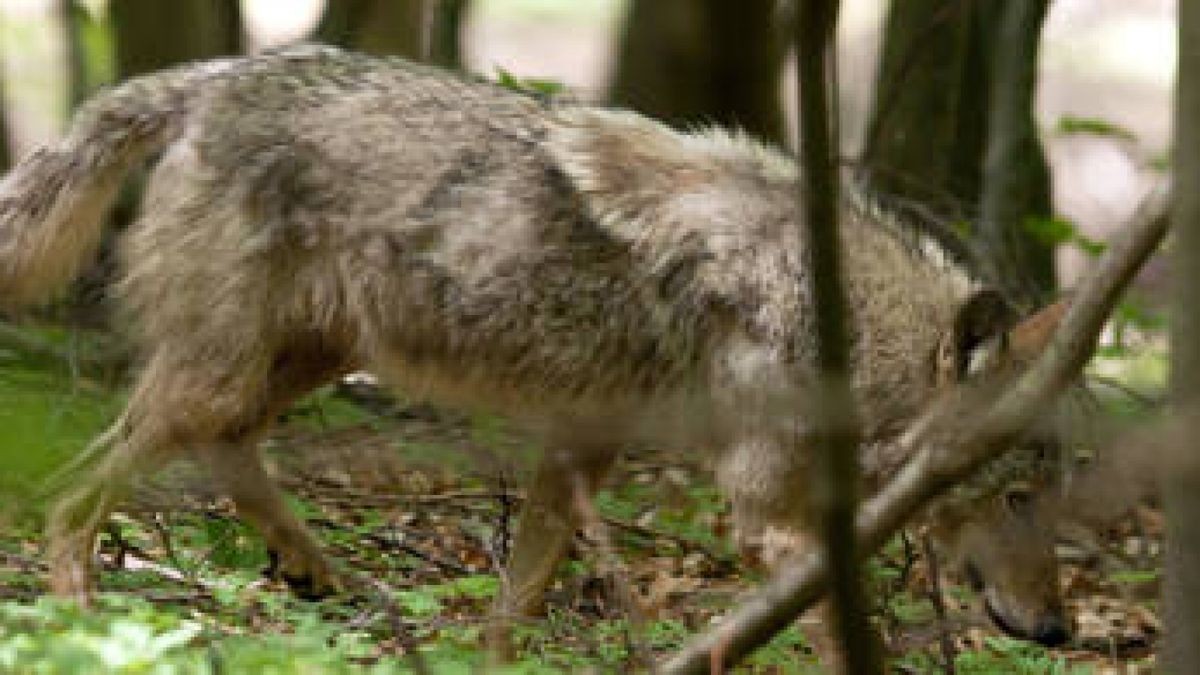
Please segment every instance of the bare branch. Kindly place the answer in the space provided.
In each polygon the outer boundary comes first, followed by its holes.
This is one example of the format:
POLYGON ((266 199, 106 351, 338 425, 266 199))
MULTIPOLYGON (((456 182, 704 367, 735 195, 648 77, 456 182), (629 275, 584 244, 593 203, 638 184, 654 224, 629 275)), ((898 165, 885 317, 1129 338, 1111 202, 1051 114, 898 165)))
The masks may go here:
MULTIPOLYGON (((989 461, 999 456, 1016 436, 1075 378, 1092 353, 1098 335, 1123 290, 1164 237, 1169 224, 1165 217, 1166 191, 1156 188, 1141 207, 1136 217, 1079 289, 1056 335, 1045 353, 990 406, 982 407, 978 396, 958 396, 940 403, 915 423, 900 441, 913 458, 883 490, 862 505, 857 518, 857 539, 863 551, 875 551, 921 507, 989 461), (962 419, 979 420, 970 428, 962 428, 962 419)), ((720 649, 727 664, 737 661, 771 638, 820 597, 828 580, 829 568, 822 556, 814 553, 773 578, 761 591, 734 611, 721 625, 694 640, 663 665, 662 674, 707 673, 711 653, 720 649)))

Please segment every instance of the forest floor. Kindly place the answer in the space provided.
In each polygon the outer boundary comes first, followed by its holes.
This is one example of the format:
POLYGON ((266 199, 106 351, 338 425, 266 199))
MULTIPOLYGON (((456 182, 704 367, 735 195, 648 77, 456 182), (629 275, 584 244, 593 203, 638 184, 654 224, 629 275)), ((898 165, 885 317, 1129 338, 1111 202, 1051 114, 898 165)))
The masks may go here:
MULTIPOLYGON (((350 402, 340 390, 324 389, 293 408, 264 445, 272 470, 303 517, 343 568, 369 580, 371 589, 313 602, 298 599, 283 585, 262 577, 268 558, 259 537, 235 518, 228 502, 207 492, 202 472, 184 462, 146 485, 108 522, 101 537, 98 611, 87 613, 46 597, 34 476, 43 475, 78 450, 121 404, 121 393, 84 376, 67 377, 56 364, 0 348, 0 590, 0 672, 84 673, 103 672, 170 673, 481 672, 488 660, 482 642, 527 475, 538 450, 501 420, 384 399, 350 402)), ((620 464, 610 488, 597 498, 598 516, 556 575, 545 617, 512 626, 517 663, 505 672, 624 672, 641 670, 719 617, 762 578, 740 566, 726 540, 727 511, 699 460, 637 451, 620 464)), ((1064 546, 1063 582, 1078 629, 1067 649, 1049 650, 1001 636, 986 620, 976 596, 949 577, 942 587, 948 613, 943 622, 935 612, 920 546, 899 537, 867 566, 878 626, 892 652, 893 672, 922 673, 941 670, 940 637, 952 637, 958 673, 1150 673, 1159 626, 1156 611, 1162 518, 1145 505, 1100 537, 1089 551, 1064 546)), ((798 630, 793 627, 753 656, 738 672, 802 673, 821 672, 798 630)), ((37 337, 70 346, 67 335, 43 331, 37 337)))

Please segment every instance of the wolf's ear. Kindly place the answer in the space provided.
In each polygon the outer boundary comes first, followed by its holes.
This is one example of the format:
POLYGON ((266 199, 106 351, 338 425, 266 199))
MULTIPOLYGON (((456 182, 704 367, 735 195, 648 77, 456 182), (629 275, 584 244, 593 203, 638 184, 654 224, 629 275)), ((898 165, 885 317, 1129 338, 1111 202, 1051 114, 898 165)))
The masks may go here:
POLYGON ((949 343, 944 346, 943 360, 948 360, 955 380, 961 380, 996 367, 1004 355, 1006 332, 1015 322, 1016 312, 1001 293, 992 288, 984 288, 975 292, 960 308, 955 319, 949 343))
POLYGON ((762 201, 764 195, 745 182, 746 178, 795 181, 795 169, 792 161, 746 137, 717 130, 692 134, 678 132, 660 123, 629 112, 578 108, 556 111, 546 144, 555 166, 562 171, 583 198, 589 214, 606 229, 623 238, 636 239, 643 235, 646 226, 666 225, 696 217, 720 217, 735 221, 756 208, 755 200, 762 201))
POLYGON ((1010 351, 1014 359, 1020 362, 1028 362, 1038 357, 1044 351, 1056 332, 1070 305, 1069 299, 1063 299, 1044 307, 1015 325, 1009 333, 1010 351))

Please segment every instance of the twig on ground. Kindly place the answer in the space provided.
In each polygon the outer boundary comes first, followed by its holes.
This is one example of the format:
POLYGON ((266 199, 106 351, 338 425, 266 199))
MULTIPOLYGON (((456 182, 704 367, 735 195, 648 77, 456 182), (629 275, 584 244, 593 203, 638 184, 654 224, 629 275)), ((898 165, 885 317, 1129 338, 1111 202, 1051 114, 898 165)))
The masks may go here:
POLYGON ((23 571, 30 571, 35 570, 44 571, 48 568, 46 564, 39 559, 11 552, 0 550, 0 561, 7 565, 15 565, 21 567, 23 571))
MULTIPOLYGON (((991 392, 992 406, 980 397, 990 392, 977 392, 946 399, 913 424, 900 441, 908 450, 907 455, 913 457, 881 491, 861 506, 856 521, 856 536, 864 552, 874 551, 925 504, 1010 447, 1012 441, 1080 371, 1093 352, 1096 339, 1123 290, 1160 243, 1168 230, 1166 188, 1155 188, 1094 271, 1081 286, 1045 353, 1020 377, 1001 393, 991 392), (969 428, 963 428, 962 420, 979 420, 969 428)), ((735 663, 784 628, 820 597, 829 578, 826 562, 815 553, 779 573, 756 595, 731 612, 723 623, 692 641, 661 665, 661 674, 708 673, 712 652, 721 649, 723 665, 735 663)))
POLYGON ((382 606, 394 639, 399 647, 403 649, 414 672, 418 675, 431 675, 432 670, 419 649, 419 643, 405 624, 399 607, 393 597, 393 590, 381 581, 362 575, 353 575, 352 578, 364 593, 367 593, 369 598, 377 601, 382 606))
POLYGON ((645 621, 634 590, 625 572, 625 567, 615 551, 605 523, 599 516, 583 477, 577 474, 574 477, 573 507, 579 515, 582 530, 590 535, 596 548, 600 554, 599 559, 604 568, 602 571, 615 595, 628 624, 624 637, 632 663, 625 664, 632 670, 634 666, 653 670, 653 659, 647 647, 634 635, 643 633, 645 621))
POLYGON ((935 611, 938 637, 943 663, 944 672, 948 675, 955 675, 956 650, 950 634, 950 629, 944 597, 941 586, 940 570, 931 535, 925 532, 922 536, 923 553, 926 561, 928 577, 928 595, 935 611))
POLYGON ((164 513, 157 511, 151 514, 150 521, 158 537, 160 543, 167 558, 175 568, 183 570, 190 580, 194 580, 195 575, 185 570, 185 566, 181 563, 174 545, 169 526, 166 524, 164 513))
POLYGON ((607 516, 599 516, 604 524, 630 532, 649 539, 659 539, 672 542, 685 552, 691 552, 700 553, 720 564, 731 564, 735 561, 732 556, 716 551, 701 543, 687 538, 683 536, 663 531, 607 516))
POLYGON ((320 527, 350 532, 364 539, 387 549, 398 550, 418 558, 460 576, 467 576, 476 572, 456 562, 435 556, 402 540, 403 532, 396 528, 401 534, 388 535, 375 532, 363 532, 330 519, 324 518, 311 518, 306 521, 313 525, 320 527))

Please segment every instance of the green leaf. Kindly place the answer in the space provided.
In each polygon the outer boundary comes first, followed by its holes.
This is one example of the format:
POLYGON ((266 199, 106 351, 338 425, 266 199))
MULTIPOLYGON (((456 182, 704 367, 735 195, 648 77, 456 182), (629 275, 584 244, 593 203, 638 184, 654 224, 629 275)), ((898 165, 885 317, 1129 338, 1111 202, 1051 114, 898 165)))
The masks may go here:
POLYGON ((1023 221, 1024 228, 1043 244, 1052 247, 1067 244, 1075 246, 1091 257, 1097 257, 1103 254, 1107 248, 1107 244, 1090 238, 1080 233, 1076 225, 1066 219, 1058 217, 1030 216, 1023 221))
POLYGON ((1042 243, 1048 246, 1055 246, 1072 241, 1077 235, 1077 230, 1072 223, 1064 219, 1055 217, 1029 216, 1023 222, 1024 228, 1042 243))
POLYGON ((1135 140, 1136 136, 1126 128, 1111 122, 1097 118, 1082 117, 1070 115, 1064 115, 1058 121, 1058 132, 1065 135, 1093 135, 1117 138, 1124 140, 1135 140))
POLYGON ((515 91, 547 97, 553 97, 565 93, 566 87, 561 81, 545 78, 533 78, 519 77, 499 66, 495 66, 496 76, 496 82, 501 86, 515 91))
POLYGON ((409 614, 416 617, 428 617, 438 614, 442 609, 442 603, 435 594, 425 589, 419 589, 408 591, 400 591, 396 597, 398 604, 409 614))

